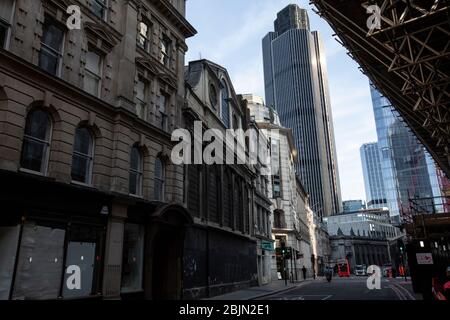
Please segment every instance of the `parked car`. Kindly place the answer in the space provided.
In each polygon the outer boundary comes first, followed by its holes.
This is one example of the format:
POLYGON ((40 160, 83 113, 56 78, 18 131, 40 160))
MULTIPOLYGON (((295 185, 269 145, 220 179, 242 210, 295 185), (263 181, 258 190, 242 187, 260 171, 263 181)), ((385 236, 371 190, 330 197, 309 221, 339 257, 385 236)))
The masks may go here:
POLYGON ((367 269, 366 265, 356 265, 355 270, 355 275, 358 276, 366 276, 367 274, 367 269))

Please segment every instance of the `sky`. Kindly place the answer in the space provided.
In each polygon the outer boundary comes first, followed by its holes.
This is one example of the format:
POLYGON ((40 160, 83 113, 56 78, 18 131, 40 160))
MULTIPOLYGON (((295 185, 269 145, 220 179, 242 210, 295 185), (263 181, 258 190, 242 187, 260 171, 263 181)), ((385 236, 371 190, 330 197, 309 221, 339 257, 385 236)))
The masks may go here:
POLYGON ((325 21, 312 11, 314 7, 309 5, 309 1, 263 0, 187 0, 187 20, 199 31, 196 36, 188 40, 189 50, 185 61, 208 59, 226 68, 232 80, 235 91, 239 94, 252 93, 264 97, 264 81, 261 39, 274 28, 273 23, 278 12, 290 3, 295 3, 308 10, 312 31, 317 30, 321 33, 326 49, 329 83, 336 141, 338 162, 343 200, 365 199, 364 183, 359 149, 362 144, 377 141, 375 124, 370 94, 369 81, 360 71, 357 64, 347 55, 347 51, 333 38, 334 32, 325 21))

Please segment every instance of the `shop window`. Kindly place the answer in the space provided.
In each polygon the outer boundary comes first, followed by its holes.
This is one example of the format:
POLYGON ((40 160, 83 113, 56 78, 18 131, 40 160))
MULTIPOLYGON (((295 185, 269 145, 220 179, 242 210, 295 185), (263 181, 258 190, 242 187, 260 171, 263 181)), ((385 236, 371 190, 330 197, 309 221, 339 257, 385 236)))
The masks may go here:
POLYGON ((81 288, 74 290, 69 289, 66 284, 70 275, 69 273, 65 273, 63 285, 63 298, 75 298, 88 297, 92 295, 92 291, 96 254, 96 243, 69 242, 67 247, 66 258, 66 266, 77 266, 80 268, 81 276, 81 288))
POLYGON ((63 48, 64 36, 64 31, 60 28, 50 19, 46 18, 43 28, 43 32, 41 44, 41 49, 39 57, 39 64, 40 68, 53 75, 58 76, 60 73, 61 61, 63 48))
POLYGON ((72 164, 72 173, 71 171, 72 180, 81 183, 90 184, 91 180, 92 165, 93 159, 93 140, 91 134, 87 128, 77 128, 75 135, 75 139, 73 155, 72 164))
POLYGON ((141 225, 125 223, 123 250, 122 277, 121 292, 125 293, 141 291, 143 288, 143 274, 144 252, 144 229, 141 225))
POLYGON ((39 109, 35 109, 30 111, 27 117, 26 122, 21 161, 21 168, 44 174, 46 173, 50 146, 51 124, 50 118, 47 113, 39 109))
POLYGON ((0 227, 0 294, 0 301, 9 299, 13 276, 16 257, 18 243, 20 231, 20 226, 12 226, 8 227, 0 227))
POLYGON ((14 300, 44 300, 57 299, 59 295, 63 266, 65 230, 41 226, 30 223, 26 223, 23 227, 23 230, 15 279, 13 297, 14 300))

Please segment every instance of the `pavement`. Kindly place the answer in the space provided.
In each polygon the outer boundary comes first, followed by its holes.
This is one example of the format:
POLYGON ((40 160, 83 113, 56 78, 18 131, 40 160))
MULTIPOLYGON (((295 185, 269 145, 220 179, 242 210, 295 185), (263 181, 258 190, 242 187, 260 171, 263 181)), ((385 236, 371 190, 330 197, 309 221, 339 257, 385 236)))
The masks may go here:
POLYGON ((423 296, 413 293, 411 280, 383 278, 381 282, 381 290, 370 290, 367 286, 367 277, 333 278, 330 283, 323 278, 314 279, 310 279, 295 283, 290 283, 286 286, 284 281, 275 281, 265 286, 249 288, 209 299, 207 300, 310 300, 421 300, 423 296))
POLYGON ((250 300, 261 299, 265 297, 283 293, 283 292, 287 292, 290 290, 297 289, 306 284, 313 281, 312 279, 308 279, 303 281, 299 281, 295 283, 290 283, 290 282, 286 285, 284 280, 279 280, 273 281, 269 284, 262 286, 251 287, 249 288, 237 291, 223 295, 210 298, 204 300, 235 300, 233 301, 242 300, 250 300))

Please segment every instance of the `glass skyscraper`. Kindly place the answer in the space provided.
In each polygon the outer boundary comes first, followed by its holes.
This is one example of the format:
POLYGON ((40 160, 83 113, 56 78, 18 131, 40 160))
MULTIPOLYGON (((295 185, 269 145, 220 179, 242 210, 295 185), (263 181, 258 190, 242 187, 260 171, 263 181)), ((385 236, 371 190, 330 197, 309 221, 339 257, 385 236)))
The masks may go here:
POLYGON ((387 202, 386 198, 381 167, 380 153, 379 150, 378 143, 369 143, 363 145, 360 149, 361 159, 363 171, 367 205, 368 209, 375 209, 387 207, 387 202))
POLYGON ((342 208, 339 177, 329 93, 324 48, 318 32, 311 32, 307 11, 295 5, 289 5, 278 13, 275 23, 275 32, 269 32, 263 40, 264 73, 265 79, 266 105, 276 108, 283 126, 292 129, 298 154, 298 162, 296 166, 296 171, 310 196, 311 207, 321 217, 341 212, 342 208))
POLYGON ((400 222, 402 215, 410 216, 412 206, 419 209, 425 213, 441 212, 443 208, 441 200, 436 198, 441 196, 436 168, 431 157, 402 120, 401 116, 395 111, 389 101, 378 92, 372 85, 371 92, 377 130, 382 175, 388 208, 394 222, 400 222))

